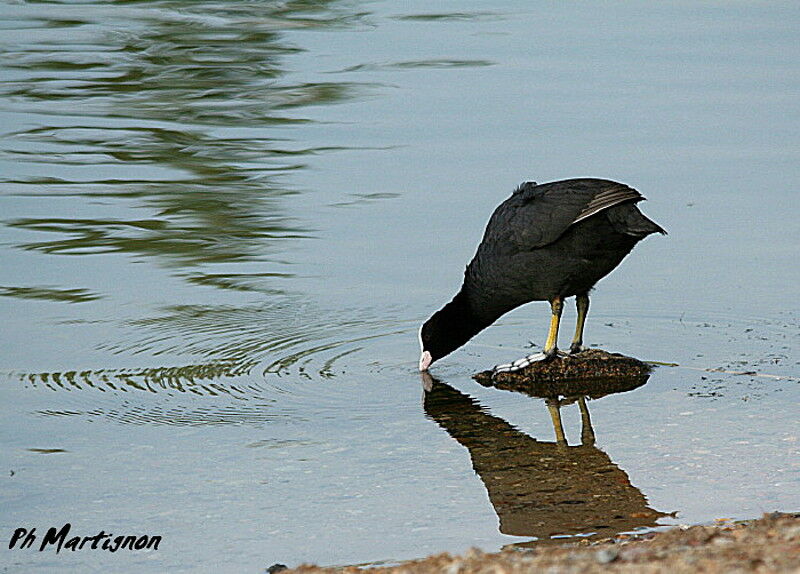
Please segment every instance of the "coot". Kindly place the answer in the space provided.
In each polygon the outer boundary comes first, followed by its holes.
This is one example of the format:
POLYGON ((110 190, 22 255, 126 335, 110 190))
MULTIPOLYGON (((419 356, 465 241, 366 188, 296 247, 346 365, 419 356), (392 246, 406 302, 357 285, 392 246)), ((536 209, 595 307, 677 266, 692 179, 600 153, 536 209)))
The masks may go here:
POLYGON ((624 184, 607 180, 586 178, 559 181, 539 185, 534 182, 523 183, 492 214, 476 254, 466 269, 461 289, 449 303, 430 317, 422 326, 419 333, 422 350, 419 369, 425 372, 432 363, 457 349, 504 314, 530 301, 549 300, 552 313, 549 332, 542 353, 534 354, 509 364, 495 367, 496 371, 516 370, 537 361, 552 358, 557 354, 557 336, 564 298, 575 296, 578 314, 575 333, 570 348, 571 354, 582 350, 583 330, 589 304, 589 293, 597 281, 613 270, 641 239, 653 233, 667 234, 661 227, 643 215, 635 204, 645 198, 636 190, 624 184))

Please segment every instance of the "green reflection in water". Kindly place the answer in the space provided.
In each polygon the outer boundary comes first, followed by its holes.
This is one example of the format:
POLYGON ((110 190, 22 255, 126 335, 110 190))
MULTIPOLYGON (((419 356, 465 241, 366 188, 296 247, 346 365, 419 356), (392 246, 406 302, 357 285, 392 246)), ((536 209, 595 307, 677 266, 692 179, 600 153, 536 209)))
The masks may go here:
POLYGON ((501 14, 490 12, 476 11, 470 12, 452 12, 432 13, 412 14, 399 16, 397 19, 405 21, 422 22, 435 22, 450 21, 454 22, 461 21, 490 20, 498 20, 502 18, 501 14))
POLYGON ((425 60, 405 61, 381 64, 377 63, 372 63, 360 64, 348 67, 337 72, 371 72, 381 70, 413 70, 423 68, 443 69, 452 68, 461 68, 484 67, 495 65, 493 61, 485 60, 442 59, 432 59, 430 60, 425 60))
POLYGON ((98 299, 101 297, 85 289, 76 288, 72 289, 63 289, 44 287, 18 287, 0 286, 0 296, 14 297, 22 299, 33 299, 46 300, 58 302, 79 303, 91 301, 98 299))
POLYGON ((54 454, 70 452, 66 450, 58 448, 28 448, 27 451, 38 454, 54 454))
POLYGON ((227 274, 196 273, 192 275, 186 275, 185 278, 188 282, 199 285, 212 286, 227 290, 247 292, 256 292, 273 295, 284 294, 284 290, 270 287, 268 282, 275 278, 291 278, 294 274, 286 273, 249 273, 227 274))
MULTIPOLYGON (((23 77, 5 83, 0 92, 20 111, 34 113, 45 124, 15 132, 1 153, 31 168, 27 174, 5 180, 16 195, 100 197, 131 200, 118 206, 138 211, 135 216, 85 217, 79 209, 47 217, 21 217, 6 223, 15 228, 54 234, 56 238, 18 243, 21 248, 52 254, 126 253, 155 259, 162 264, 182 266, 245 260, 266 261, 281 241, 309 237, 307 226, 288 215, 282 199, 293 193, 279 177, 304 166, 303 157, 346 148, 297 146, 271 133, 271 128, 309 122, 296 111, 305 107, 338 104, 359 96, 367 85, 350 82, 286 81, 285 57, 303 50, 286 40, 286 30, 351 25, 365 16, 333 2, 250 3, 116 2, 113 12, 108 5, 43 3, 19 8, 19 20, 35 31, 30 42, 18 37, 8 50, 5 65, 23 77)), ((214 284, 226 289, 225 281, 214 284)))
MULTIPOLYGON (((14 216, 3 220, 12 247, 28 251, 31 266, 52 261, 38 255, 65 255, 120 254, 166 266, 190 285, 268 296, 263 306, 185 304, 167 307, 156 317, 122 323, 127 335, 99 347, 114 354, 151 356, 138 368, 85 368, 18 375, 27 384, 61 390, 77 389, 193 392, 206 395, 239 393, 238 379, 260 364, 259 372, 278 373, 294 367, 307 377, 333 377, 337 359, 357 350, 354 340, 382 335, 364 334, 364 325, 281 299, 286 292, 287 262, 277 255, 292 242, 313 236, 309 224, 293 216, 288 199, 297 192, 286 181, 314 155, 351 149, 343 146, 314 146, 302 141, 297 129, 314 122, 303 110, 353 101, 375 88, 373 83, 319 80, 291 69, 288 58, 304 50, 295 43, 297 30, 322 30, 357 25, 368 15, 351 5, 329 1, 264 3, 234 2, 119 1, 110 3, 33 2, 7 8, 8 22, 0 31, 8 80, 0 86, 4 109, 24 118, 0 144, 0 157, 14 166, 13 173, 0 175, 0 196, 15 202, 14 216)), ((5 287, 1 295, 78 302, 102 297, 85 290, 61 288, 5 287)), ((120 259, 109 259, 104 286, 122 279, 120 259)), ((183 292, 173 300, 189 303, 183 292)), ((96 341, 87 326, 87 341, 96 341)), ((117 317, 100 320, 118 324, 117 317)))

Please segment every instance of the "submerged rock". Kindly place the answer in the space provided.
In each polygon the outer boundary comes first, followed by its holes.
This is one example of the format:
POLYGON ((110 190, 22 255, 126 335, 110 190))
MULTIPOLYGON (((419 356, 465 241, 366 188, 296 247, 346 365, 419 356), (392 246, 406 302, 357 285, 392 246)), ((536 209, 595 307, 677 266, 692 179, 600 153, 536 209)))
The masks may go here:
POLYGON ((574 355, 558 356, 550 360, 537 362, 513 372, 500 372, 496 373, 491 370, 476 373, 473 377, 480 385, 518 392, 537 397, 578 396, 598 397, 603 395, 630 390, 642 385, 646 382, 652 369, 651 365, 631 357, 598 349, 589 349, 574 355))

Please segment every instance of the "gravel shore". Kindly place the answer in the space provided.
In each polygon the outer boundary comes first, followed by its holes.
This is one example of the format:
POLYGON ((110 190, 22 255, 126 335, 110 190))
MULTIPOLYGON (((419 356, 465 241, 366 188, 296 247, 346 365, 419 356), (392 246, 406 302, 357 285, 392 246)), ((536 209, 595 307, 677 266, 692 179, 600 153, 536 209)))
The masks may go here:
POLYGON ((485 553, 473 548, 460 557, 444 553, 387 567, 321 567, 304 564, 291 571, 305 574, 373 572, 407 574, 438 572, 449 574, 505 574, 537 572, 570 573, 620 572, 631 573, 697 573, 772 572, 800 573, 800 514, 773 513, 756 520, 740 522, 720 522, 716 524, 673 528, 662 532, 631 536, 624 535, 593 543, 546 546, 522 550, 505 550, 498 553, 485 553))

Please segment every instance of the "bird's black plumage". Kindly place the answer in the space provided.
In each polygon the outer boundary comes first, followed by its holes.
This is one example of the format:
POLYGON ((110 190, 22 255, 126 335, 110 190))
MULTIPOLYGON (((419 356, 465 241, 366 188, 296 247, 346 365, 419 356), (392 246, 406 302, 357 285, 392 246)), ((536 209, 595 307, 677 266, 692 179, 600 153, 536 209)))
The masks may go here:
POLYGON ((420 362, 421 369, 456 349, 507 312, 530 301, 545 300, 560 303, 566 297, 587 295, 597 281, 612 271, 640 240, 652 233, 666 233, 662 228, 644 216, 635 204, 644 199, 637 190, 620 183, 599 179, 572 179, 539 185, 532 182, 524 183, 494 211, 488 223, 482 240, 473 259, 467 266, 462 287, 450 303, 434 314, 421 328, 420 335, 423 352, 431 354, 429 360, 420 362))

